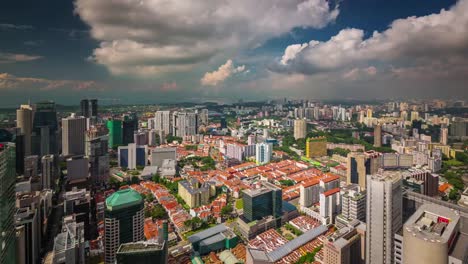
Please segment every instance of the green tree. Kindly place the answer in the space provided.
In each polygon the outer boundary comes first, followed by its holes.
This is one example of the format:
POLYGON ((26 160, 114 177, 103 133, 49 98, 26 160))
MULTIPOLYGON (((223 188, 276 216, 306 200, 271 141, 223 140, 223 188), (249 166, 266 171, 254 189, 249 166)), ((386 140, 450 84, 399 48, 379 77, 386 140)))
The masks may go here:
POLYGON ((168 216, 167 213, 163 207, 159 204, 155 205, 151 213, 151 217, 154 219, 167 219, 168 216))
POLYGON ((229 215, 230 215, 231 211, 232 213, 233 208, 231 204, 227 204, 226 206, 222 207, 221 211, 221 215, 225 217, 229 215))
POLYGON ((160 173, 156 173, 154 176, 153 174, 152 181, 156 183, 160 183, 161 182, 161 178, 159 174, 160 173))
POLYGON ((138 184, 140 181, 140 179, 136 176, 132 176, 131 179, 131 184, 138 184))
POLYGON ((460 199, 460 195, 458 191, 459 190, 453 189, 449 192, 449 194, 448 198, 453 201, 458 201, 460 199))

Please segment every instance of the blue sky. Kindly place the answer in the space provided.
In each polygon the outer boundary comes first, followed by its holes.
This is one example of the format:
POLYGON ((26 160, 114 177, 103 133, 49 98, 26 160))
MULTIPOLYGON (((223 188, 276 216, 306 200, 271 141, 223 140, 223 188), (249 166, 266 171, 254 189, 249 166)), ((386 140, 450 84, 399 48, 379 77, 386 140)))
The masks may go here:
POLYGON ((253 4, 246 0, 226 2, 211 0, 198 1, 130 0, 78 0, 20 1, 5 2, 0 10, 0 107, 11 107, 27 100, 52 99, 64 104, 76 104, 83 97, 118 98, 123 103, 155 103, 164 101, 262 99, 287 96, 318 99, 420 97, 466 97, 468 38, 468 0, 456 1, 424 0, 395 1, 347 0, 329 3, 324 0, 259 0, 253 4))

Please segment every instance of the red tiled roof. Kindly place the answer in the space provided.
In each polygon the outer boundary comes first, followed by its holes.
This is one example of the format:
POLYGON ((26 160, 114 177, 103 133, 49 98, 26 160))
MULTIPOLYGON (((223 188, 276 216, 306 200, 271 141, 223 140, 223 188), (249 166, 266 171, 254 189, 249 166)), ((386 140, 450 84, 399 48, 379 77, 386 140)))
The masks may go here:
POLYGON ((325 196, 327 197, 336 193, 340 191, 340 188, 335 188, 330 190, 329 190, 325 192, 324 193, 325 196))

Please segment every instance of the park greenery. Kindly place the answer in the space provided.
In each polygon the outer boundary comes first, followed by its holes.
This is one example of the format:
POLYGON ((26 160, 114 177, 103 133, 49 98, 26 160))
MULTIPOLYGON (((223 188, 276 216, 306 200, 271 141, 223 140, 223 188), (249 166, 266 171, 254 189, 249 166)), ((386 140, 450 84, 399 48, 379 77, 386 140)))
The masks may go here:
POLYGON ((168 219, 168 215, 166 211, 160 204, 156 204, 153 208, 150 209, 145 211, 145 216, 146 218, 150 217, 154 220, 168 219))
POLYGON ((198 148, 198 146, 196 145, 185 145, 185 150, 192 151, 196 151, 198 148))
MULTIPOLYGON (((352 135, 353 130, 345 129, 335 129, 328 132, 320 131, 310 131, 304 139, 295 139, 293 135, 290 131, 283 133, 282 146, 275 149, 281 150, 289 154, 293 157, 297 157, 297 154, 292 151, 289 147, 293 147, 305 151, 306 149, 306 138, 314 137, 325 137, 327 140, 327 142, 335 143, 354 144, 359 144, 364 146, 366 151, 372 150, 385 153, 394 152, 389 146, 375 147, 373 145, 373 137, 364 137, 361 139, 354 138, 352 135)), ((337 148, 333 150, 328 154, 337 154, 343 156, 345 156, 350 152, 344 149, 337 148)), ((363 132, 362 130, 354 130, 356 131, 363 132)))
POLYGON ((226 206, 222 207, 221 212, 221 214, 223 217, 227 217, 232 213, 233 209, 232 203, 231 205, 229 202, 226 206))
POLYGON ((283 226, 287 229, 294 234, 294 235, 299 236, 303 234, 304 233, 292 225, 288 223, 287 223, 283 226))
POLYGON ((241 210, 239 209, 243 209, 243 199, 238 199, 237 201, 236 199, 235 205, 236 209, 241 210))
POLYGON ((292 186, 296 183, 292 180, 288 180, 290 179, 286 180, 281 180, 279 181, 282 186, 292 186))
POLYGON ((451 159, 444 155, 443 156, 442 170, 438 172, 447 182, 453 186, 453 188, 445 199, 450 199, 448 200, 456 201, 460 199, 460 193, 465 189, 464 183, 461 176, 468 173, 468 155, 465 150, 465 152, 457 152, 455 158, 451 159))
POLYGON ((178 165, 182 168, 186 165, 191 165, 196 169, 203 171, 213 170, 216 169, 215 162, 210 156, 205 157, 197 156, 190 156, 188 157, 182 158, 178 163, 178 165))
POLYGON ((315 255, 322 249, 323 245, 318 246, 320 247, 315 248, 312 252, 308 252, 299 259, 296 263, 296 264, 300 264, 311 263, 315 262, 315 255))

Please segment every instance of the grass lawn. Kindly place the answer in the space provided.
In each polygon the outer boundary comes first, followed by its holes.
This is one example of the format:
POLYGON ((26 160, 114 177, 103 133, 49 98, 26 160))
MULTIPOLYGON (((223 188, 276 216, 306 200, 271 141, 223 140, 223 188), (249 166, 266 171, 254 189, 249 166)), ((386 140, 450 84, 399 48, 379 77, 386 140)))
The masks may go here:
POLYGON ((243 199, 237 199, 235 205, 236 209, 241 210, 239 209, 243 209, 243 199))
POLYGON ((452 160, 443 161, 446 165, 446 166, 450 167, 454 166, 452 167, 463 166, 464 164, 464 163, 455 159, 450 159, 452 160))

